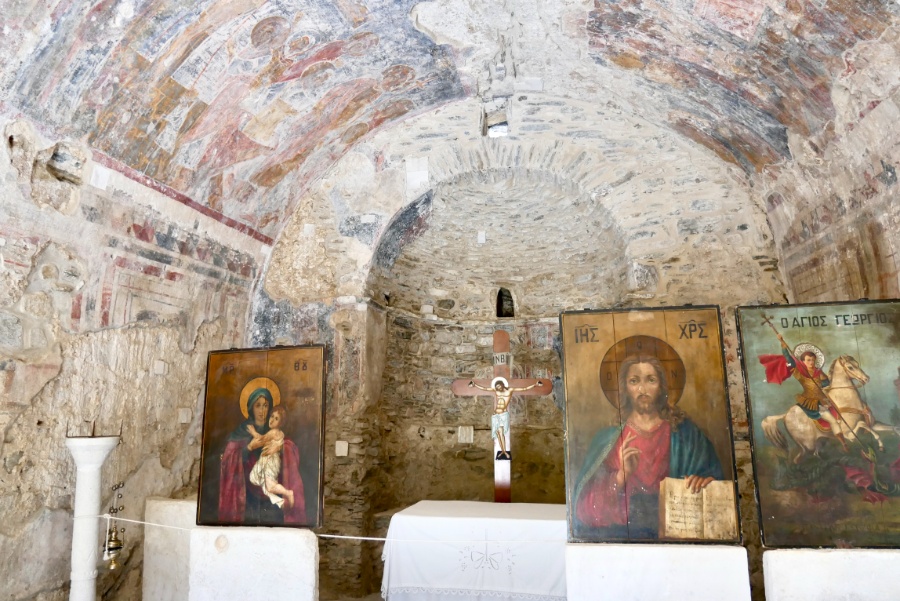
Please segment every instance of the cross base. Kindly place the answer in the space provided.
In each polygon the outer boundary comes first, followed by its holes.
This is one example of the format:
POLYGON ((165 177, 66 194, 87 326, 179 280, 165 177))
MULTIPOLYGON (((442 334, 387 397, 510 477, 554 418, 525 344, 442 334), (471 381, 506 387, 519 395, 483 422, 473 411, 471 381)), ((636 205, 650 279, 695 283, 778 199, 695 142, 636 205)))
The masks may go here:
MULTIPOLYGON (((499 458, 501 453, 500 445, 498 441, 494 441, 494 502, 499 503, 511 503, 511 461, 506 458, 499 458)), ((509 452, 509 442, 507 436, 507 449, 509 452)))
MULTIPOLYGON (((495 330, 493 337, 494 365, 493 370, 494 377, 501 377, 507 380, 506 384, 509 388, 518 389, 510 400, 520 395, 524 396, 547 395, 552 393, 552 384, 547 377, 538 385, 539 380, 522 378, 518 379, 511 378, 511 360, 509 334, 503 330, 495 330)), ((494 449, 495 503, 511 503, 511 457, 502 456, 499 442, 494 440, 494 449)), ((496 393, 491 390, 494 385, 491 379, 473 379, 462 378, 453 381, 451 387, 453 394, 460 396, 487 396, 494 400, 496 410, 496 393)), ((509 432, 505 432, 506 451, 511 453, 509 432)))

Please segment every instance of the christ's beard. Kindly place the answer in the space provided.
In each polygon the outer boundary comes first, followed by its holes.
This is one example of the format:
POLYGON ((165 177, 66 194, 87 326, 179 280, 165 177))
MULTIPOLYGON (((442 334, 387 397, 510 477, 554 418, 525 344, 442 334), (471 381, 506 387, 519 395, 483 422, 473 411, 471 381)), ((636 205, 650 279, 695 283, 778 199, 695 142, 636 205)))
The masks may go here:
POLYGON ((655 399, 650 398, 649 396, 643 395, 635 399, 635 411, 641 415, 649 415, 659 412, 655 404, 655 399))

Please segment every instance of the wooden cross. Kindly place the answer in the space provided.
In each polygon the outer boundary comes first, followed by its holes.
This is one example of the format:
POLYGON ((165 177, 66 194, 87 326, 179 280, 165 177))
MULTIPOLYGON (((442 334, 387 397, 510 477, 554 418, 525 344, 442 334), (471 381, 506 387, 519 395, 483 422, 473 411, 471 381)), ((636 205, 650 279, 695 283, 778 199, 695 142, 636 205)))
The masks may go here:
MULTIPOLYGON (((493 378, 505 378, 510 389, 520 389, 513 392, 513 397, 523 395, 546 395, 552 393, 552 385, 548 379, 511 379, 511 360, 509 334, 502 330, 496 330, 493 335, 493 378)), ((510 434, 507 427, 503 434, 507 456, 502 456, 501 445, 499 439, 494 439, 494 458, 495 502, 507 503, 511 501, 511 485, 510 434)), ((457 379, 452 382, 452 392, 459 396, 492 396, 495 412, 497 407, 497 395, 488 389, 493 389, 492 379, 457 379)))

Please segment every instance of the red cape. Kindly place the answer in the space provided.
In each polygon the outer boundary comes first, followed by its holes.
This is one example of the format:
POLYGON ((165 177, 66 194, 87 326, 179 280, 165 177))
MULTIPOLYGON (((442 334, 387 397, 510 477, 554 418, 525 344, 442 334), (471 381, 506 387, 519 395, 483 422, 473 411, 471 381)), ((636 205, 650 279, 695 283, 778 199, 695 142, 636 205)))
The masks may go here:
POLYGON ((787 362, 786 358, 782 354, 774 355, 759 355, 759 360, 765 369, 767 382, 780 384, 791 376, 791 369, 787 362))
MULTIPOLYGON (((780 384, 791 376, 792 370, 783 354, 777 355, 759 355, 759 361, 764 366, 766 373, 766 382, 780 384)), ((808 374, 805 364, 795 359, 796 366, 795 369, 803 376, 817 378, 822 372, 817 368, 812 377, 808 374)))
MULTIPOLYGON (((243 523, 245 518, 246 497, 249 475, 245 476, 243 460, 243 451, 246 447, 247 441, 229 441, 224 451, 220 469, 219 520, 225 523, 243 523)), ((295 502, 293 507, 288 508, 286 504, 283 508, 284 524, 302 524, 307 522, 303 482, 299 472, 299 452, 297 446, 291 441, 285 438, 282 453, 282 468, 280 481, 283 486, 293 491, 295 502)))

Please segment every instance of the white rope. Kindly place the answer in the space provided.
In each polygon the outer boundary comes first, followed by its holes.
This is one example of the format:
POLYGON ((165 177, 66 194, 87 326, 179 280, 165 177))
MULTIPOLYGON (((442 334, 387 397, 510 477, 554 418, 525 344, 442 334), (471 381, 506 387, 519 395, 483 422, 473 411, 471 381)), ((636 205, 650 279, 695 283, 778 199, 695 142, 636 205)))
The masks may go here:
MULTIPOLYGON (((566 542, 565 540, 556 539, 517 540, 455 539, 444 540, 428 539, 404 539, 342 535, 334 534, 314 533, 317 537, 323 538, 383 542, 400 543, 427 543, 431 544, 438 543, 481 543, 485 542, 519 544, 552 543, 557 544, 566 542)), ((73 519, 102 519, 132 523, 147 526, 166 528, 190 532, 194 528, 188 528, 111 516, 109 513, 99 515, 77 516, 73 519)))
POLYGON ((363 537, 357 536, 343 535, 325 534, 315 533, 317 537, 324 538, 341 539, 356 540, 375 541, 384 542, 388 540, 386 538, 372 537, 363 537))
POLYGON ((106 519, 108 524, 110 520, 146 525, 149 526, 167 528, 185 531, 189 531, 193 528, 186 528, 137 520, 133 520, 120 517, 114 517, 109 514, 100 514, 102 515, 90 516, 75 516, 75 519, 106 519))

